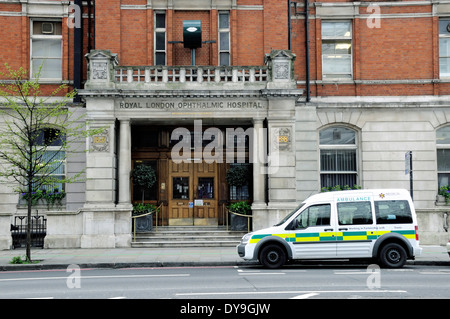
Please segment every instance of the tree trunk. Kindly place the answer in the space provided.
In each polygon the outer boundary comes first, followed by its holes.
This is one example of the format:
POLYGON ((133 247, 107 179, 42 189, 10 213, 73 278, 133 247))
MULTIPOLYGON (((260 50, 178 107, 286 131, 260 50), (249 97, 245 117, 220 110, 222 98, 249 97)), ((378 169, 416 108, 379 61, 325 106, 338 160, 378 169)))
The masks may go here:
POLYGON ((31 220, 32 200, 32 190, 31 183, 29 183, 28 189, 27 218, 27 227, 26 248, 26 260, 27 262, 31 262, 31 220))

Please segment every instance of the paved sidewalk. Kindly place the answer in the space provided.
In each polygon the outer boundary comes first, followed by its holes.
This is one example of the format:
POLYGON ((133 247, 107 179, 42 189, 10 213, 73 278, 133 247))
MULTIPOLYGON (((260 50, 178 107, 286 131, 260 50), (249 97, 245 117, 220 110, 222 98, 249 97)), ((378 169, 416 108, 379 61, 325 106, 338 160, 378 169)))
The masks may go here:
MULTIPOLYGON (((24 270, 65 269, 71 264, 75 264, 82 268, 117 268, 140 267, 170 267, 193 266, 226 266, 249 265, 255 264, 255 262, 247 262, 240 258, 237 253, 235 247, 225 247, 221 248, 209 247, 201 247, 197 248, 129 248, 101 249, 32 249, 32 259, 40 261, 39 263, 30 265, 18 264, 9 264, 13 257, 25 255, 25 249, 8 250, 0 251, 0 271, 24 270)), ((408 264, 425 265, 446 265, 450 266, 450 260, 446 248, 442 246, 422 246, 423 249, 421 257, 417 257, 415 261, 408 261, 408 264)))

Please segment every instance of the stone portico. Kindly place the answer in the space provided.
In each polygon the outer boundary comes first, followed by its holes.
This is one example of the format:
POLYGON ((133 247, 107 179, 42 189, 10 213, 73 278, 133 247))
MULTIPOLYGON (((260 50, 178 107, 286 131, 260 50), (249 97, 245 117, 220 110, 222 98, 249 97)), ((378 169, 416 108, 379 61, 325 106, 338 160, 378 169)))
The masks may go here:
POLYGON ((129 247, 131 242, 131 213, 132 207, 130 174, 132 167, 132 128, 136 125, 144 126, 193 125, 232 127, 251 126, 253 134, 251 146, 253 177, 253 201, 252 205, 254 230, 274 223, 296 206, 295 139, 295 104, 303 92, 295 87, 293 64, 295 56, 288 51, 273 51, 265 57, 266 65, 245 67, 183 66, 149 66, 135 67, 119 66, 117 56, 109 51, 97 50, 88 54, 88 81, 80 94, 86 102, 87 119, 89 127, 101 127, 105 130, 100 134, 92 137, 87 141, 88 149, 86 161, 86 201, 82 209, 76 212, 49 212, 48 217, 48 228, 45 247, 81 247, 85 248, 108 247, 129 247), (72 225, 66 228, 61 224, 72 225))

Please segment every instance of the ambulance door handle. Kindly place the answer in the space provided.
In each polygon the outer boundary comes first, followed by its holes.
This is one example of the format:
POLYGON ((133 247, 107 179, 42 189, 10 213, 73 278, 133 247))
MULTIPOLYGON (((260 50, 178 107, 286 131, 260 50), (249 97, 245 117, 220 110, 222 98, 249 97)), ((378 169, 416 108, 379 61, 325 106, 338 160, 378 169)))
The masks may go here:
POLYGON ((327 228, 329 229, 324 229, 324 231, 333 231, 333 229, 331 228, 327 228))
POLYGON ((346 231, 349 229, 347 228, 339 228, 339 231, 346 231))

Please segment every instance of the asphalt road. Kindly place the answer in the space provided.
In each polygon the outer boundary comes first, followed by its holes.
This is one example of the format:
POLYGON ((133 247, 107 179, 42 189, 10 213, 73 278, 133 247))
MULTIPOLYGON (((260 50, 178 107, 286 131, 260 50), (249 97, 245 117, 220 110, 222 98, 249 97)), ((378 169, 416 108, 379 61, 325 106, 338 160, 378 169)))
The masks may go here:
MULTIPOLYGON (((213 299, 230 300, 230 306, 216 306, 215 310, 204 308, 188 308, 194 304, 186 304, 186 308, 182 308, 184 303, 176 303, 171 311, 180 312, 205 311, 204 315, 208 315, 207 311, 224 312, 243 311, 244 307, 233 310, 234 301, 248 299, 330 299, 334 298, 345 299, 397 299, 410 298, 431 299, 435 298, 446 299, 450 298, 450 267, 408 266, 398 270, 380 269, 376 266, 346 266, 332 265, 324 266, 292 265, 278 270, 270 270, 259 267, 192 267, 158 268, 96 269, 80 269, 75 266, 67 270, 27 271, 14 271, 0 272, 0 299, 26 299, 30 298, 47 299, 148 299, 182 299, 186 300, 201 299, 213 299)), ((256 308, 252 311, 264 312, 264 308, 256 308)))

